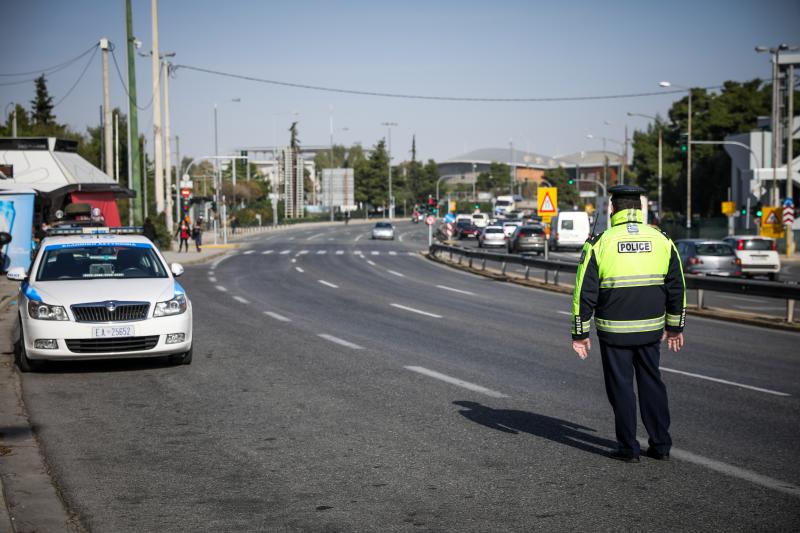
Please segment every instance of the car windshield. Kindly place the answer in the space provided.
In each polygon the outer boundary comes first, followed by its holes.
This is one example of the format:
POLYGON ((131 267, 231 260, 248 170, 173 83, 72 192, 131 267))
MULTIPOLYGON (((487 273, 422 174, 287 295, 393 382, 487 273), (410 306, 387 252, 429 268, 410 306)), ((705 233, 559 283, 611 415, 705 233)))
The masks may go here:
POLYGON ((702 256, 731 256, 735 255, 734 251, 729 245, 722 243, 698 243, 696 245, 697 255, 702 256))
POLYGON ((165 278, 169 276, 151 245, 143 243, 85 244, 79 243, 74 245, 68 244, 47 246, 38 268, 37 281, 47 281, 120 278, 165 278))
POLYGON ((521 228, 518 232, 520 236, 525 236, 540 235, 544 233, 544 230, 541 228, 521 228))
POLYGON ((573 220, 562 220, 561 223, 561 229, 568 230, 572 230, 574 229, 573 220))
POLYGON ((743 241, 745 250, 764 251, 770 251, 773 249, 772 245, 772 241, 765 239, 747 239, 743 241))
POLYGON ((390 223, 382 222, 378 222, 375 226, 376 229, 389 229, 392 227, 390 223))
POLYGON ((498 206, 503 207, 511 205, 511 202, 504 200, 498 200, 495 205, 498 206))
POLYGON ((503 229, 502 228, 494 227, 490 227, 485 230, 485 233, 489 234, 498 233, 503 233, 503 229))

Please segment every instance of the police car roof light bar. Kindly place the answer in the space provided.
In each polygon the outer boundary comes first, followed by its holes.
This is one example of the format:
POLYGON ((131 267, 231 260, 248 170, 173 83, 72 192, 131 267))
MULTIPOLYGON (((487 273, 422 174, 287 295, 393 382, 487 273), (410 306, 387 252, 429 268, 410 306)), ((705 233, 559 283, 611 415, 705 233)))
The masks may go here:
POLYGON ((125 226, 123 227, 88 227, 66 228, 52 228, 47 231, 47 236, 83 235, 89 235, 112 234, 121 235, 142 234, 144 229, 140 226, 125 226))

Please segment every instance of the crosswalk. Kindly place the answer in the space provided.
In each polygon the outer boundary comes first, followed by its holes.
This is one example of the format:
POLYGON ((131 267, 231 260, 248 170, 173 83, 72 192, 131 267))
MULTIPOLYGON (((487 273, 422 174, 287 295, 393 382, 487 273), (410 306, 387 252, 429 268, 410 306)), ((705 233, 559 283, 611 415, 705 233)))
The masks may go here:
POLYGON ((316 250, 302 249, 278 249, 256 250, 251 249, 241 253, 244 255, 251 255, 255 254, 266 255, 289 255, 296 257, 307 255, 314 255, 318 256, 333 255, 337 256, 352 255, 361 257, 368 256, 390 256, 394 257, 401 256, 417 256, 420 252, 412 251, 384 250, 368 250, 354 249, 350 250, 334 249, 320 249, 316 250))

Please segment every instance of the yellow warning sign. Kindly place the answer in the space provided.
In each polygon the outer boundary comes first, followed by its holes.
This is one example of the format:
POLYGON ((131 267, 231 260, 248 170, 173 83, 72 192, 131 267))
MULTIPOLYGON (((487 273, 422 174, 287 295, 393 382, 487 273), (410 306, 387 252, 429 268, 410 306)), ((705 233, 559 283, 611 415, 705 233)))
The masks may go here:
POLYGON ((761 236, 773 238, 784 238, 784 227, 782 223, 782 207, 763 207, 760 229, 759 233, 761 236))
POLYGON ((540 216, 549 215, 555 215, 557 212, 557 188, 553 187, 538 187, 537 201, 538 213, 540 216))
POLYGON ((723 201, 721 206, 721 210, 724 215, 729 216, 733 215, 736 211, 736 206, 735 202, 729 201, 723 201))

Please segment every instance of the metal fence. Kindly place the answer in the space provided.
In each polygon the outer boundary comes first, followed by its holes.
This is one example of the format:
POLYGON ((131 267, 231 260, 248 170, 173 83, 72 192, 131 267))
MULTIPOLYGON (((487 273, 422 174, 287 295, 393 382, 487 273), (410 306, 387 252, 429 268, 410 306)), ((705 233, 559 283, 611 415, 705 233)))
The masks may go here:
MULTIPOLYGON (((531 269, 543 269, 545 283, 559 285, 559 276, 563 273, 576 273, 578 264, 576 262, 557 260, 548 260, 541 258, 515 254, 497 253, 440 244, 432 244, 428 252, 435 257, 442 258, 446 257, 460 265, 464 263, 471 268, 477 269, 480 263, 480 270, 486 270, 488 262, 498 264, 501 275, 505 276, 508 265, 512 264, 525 266, 525 280, 529 279, 531 269)), ((697 290, 698 307, 703 308, 705 291, 733 293, 779 299, 786 302, 785 320, 790 323, 794 321, 795 300, 800 299, 800 284, 701 276, 686 274, 685 278, 687 290, 697 290)))

